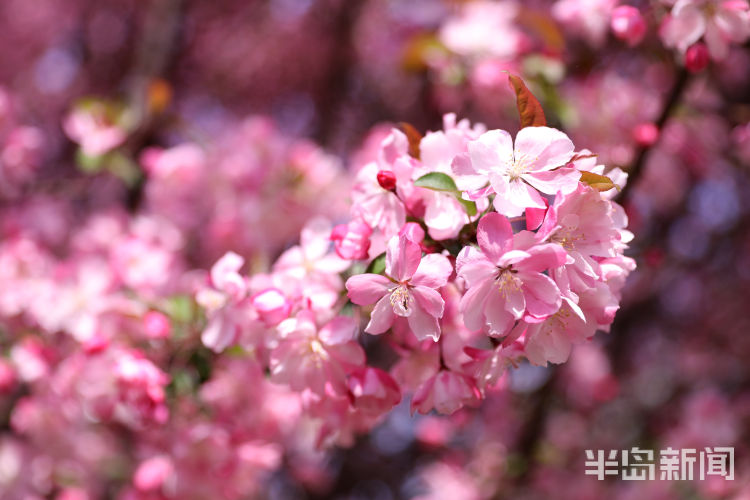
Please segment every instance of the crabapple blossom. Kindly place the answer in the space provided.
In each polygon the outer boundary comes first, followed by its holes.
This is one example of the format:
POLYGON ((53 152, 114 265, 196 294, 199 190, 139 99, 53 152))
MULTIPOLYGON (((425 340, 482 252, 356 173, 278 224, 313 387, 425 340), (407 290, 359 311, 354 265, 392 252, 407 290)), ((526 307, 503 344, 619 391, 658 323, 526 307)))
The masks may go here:
POLYGON ((285 320, 278 325, 279 336, 278 345, 270 352, 270 366, 271 378, 274 382, 288 384, 292 389, 300 391, 307 388, 319 395, 324 395, 329 388, 336 394, 343 395, 347 389, 346 374, 365 363, 365 355, 361 346, 355 341, 356 325, 353 319, 343 316, 335 318, 318 329, 314 313, 307 311, 302 311, 294 317, 285 320))
POLYGON ((722 60, 726 58, 729 51, 730 43, 740 44, 745 42, 750 36, 750 7, 746 0, 679 0, 673 5, 669 15, 662 24, 660 34, 665 44, 669 47, 674 47, 684 54, 694 44, 700 40, 704 40, 711 58, 715 60, 722 60))
POLYGON ((552 244, 528 244, 529 233, 521 232, 514 236, 508 218, 496 213, 489 213, 480 220, 477 232, 478 249, 474 247, 464 247, 457 259, 457 274, 466 281, 467 291, 461 300, 460 307, 466 326, 472 330, 486 329, 491 336, 504 336, 510 331, 515 321, 527 316, 536 321, 554 314, 561 305, 560 291, 554 281, 542 272, 561 266, 567 262, 567 256, 562 248, 552 244))
POLYGON ((352 276, 346 283, 349 298, 356 304, 363 305, 376 304, 365 332, 373 334, 381 334, 389 329, 397 317, 406 318, 414 335, 421 340, 429 337, 436 341, 440 338, 440 328, 438 320, 443 315, 444 301, 437 290, 446 283, 452 271, 452 266, 446 257, 438 254, 428 254, 423 259, 420 246, 405 236, 393 236, 388 243, 385 260, 385 276, 370 274, 352 276))
POLYGON ((509 133, 502 130, 488 131, 474 141, 469 142, 467 154, 457 156, 453 164, 454 173, 469 179, 470 189, 475 191, 474 198, 483 198, 492 193, 496 194, 493 203, 498 212, 509 217, 519 216, 528 208, 546 208, 540 193, 553 194, 559 191, 567 193, 576 189, 580 175, 576 170, 565 165, 573 158, 574 145, 566 135, 558 130, 547 127, 527 127, 519 130, 514 143, 509 133))
POLYGON ((462 406, 476 404, 481 398, 481 394, 472 377, 451 371, 441 370, 430 378, 419 387, 412 398, 411 407, 412 412, 417 411, 424 414, 428 413, 433 408, 440 413, 447 414, 453 413, 462 406))
POLYGON ((334 242, 334 247, 337 255, 343 259, 350 260, 358 260, 367 258, 371 242, 370 237, 372 230, 369 225, 359 220, 355 220, 345 224, 340 224, 334 227, 331 233, 331 238, 334 242))

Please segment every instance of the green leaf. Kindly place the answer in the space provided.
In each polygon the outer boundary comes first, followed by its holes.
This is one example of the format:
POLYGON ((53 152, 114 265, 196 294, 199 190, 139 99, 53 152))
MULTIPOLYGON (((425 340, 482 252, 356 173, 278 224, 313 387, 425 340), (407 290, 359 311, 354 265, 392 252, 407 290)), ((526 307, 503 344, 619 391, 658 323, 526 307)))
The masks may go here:
POLYGON ((457 196, 458 201, 462 204, 467 213, 471 218, 477 214, 477 207, 475 202, 461 198, 460 196, 457 196))
POLYGON ((431 172, 421 177, 414 182, 415 186, 451 194, 461 203, 469 216, 473 216, 477 214, 477 209, 476 204, 472 201, 466 200, 462 198, 461 194, 452 178, 446 174, 439 172, 431 172))
POLYGON ((415 186, 438 191, 453 192, 457 192, 458 190, 456 185, 452 178, 446 174, 439 172, 430 172, 420 177, 414 182, 415 186))
POLYGON ((104 156, 102 155, 92 156, 84 154, 81 148, 78 148, 76 152, 76 163, 80 171, 89 174, 94 174, 100 171, 104 166, 104 156))
POLYGON ((597 174, 591 172, 583 171, 581 175, 580 181, 601 192, 609 190, 616 187, 619 191, 619 187, 609 178, 605 176, 597 174))
POLYGON ((517 107, 520 119, 520 127, 523 128, 530 126, 545 126, 547 124, 543 109, 540 103, 537 99, 526 86, 523 80, 518 76, 509 74, 509 81, 516 94, 517 107))
POLYGON ((385 251, 379 255, 370 263, 364 273, 371 274, 383 274, 385 270, 385 260, 386 256, 385 251))

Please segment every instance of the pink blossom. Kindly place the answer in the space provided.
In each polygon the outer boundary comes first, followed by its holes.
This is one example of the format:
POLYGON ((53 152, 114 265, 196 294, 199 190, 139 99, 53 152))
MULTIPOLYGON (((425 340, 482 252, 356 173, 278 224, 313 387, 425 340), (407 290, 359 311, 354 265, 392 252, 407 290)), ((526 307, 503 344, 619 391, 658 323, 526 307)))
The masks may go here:
POLYGON ((169 411, 166 405, 166 399, 165 388, 169 381, 169 377, 150 361, 136 351, 124 352, 117 358, 114 372, 120 391, 120 400, 129 413, 127 419, 134 419, 136 424, 150 422, 162 424, 168 419, 169 411))
POLYGON ((447 370, 441 370, 431 377, 417 389, 412 399, 411 406, 411 412, 418 411, 424 415, 434 408, 438 413, 447 414, 453 413, 465 405, 473 405, 481 399, 481 394, 474 380, 467 375, 447 370))
POLYGON ((385 414, 401 401, 401 391, 398 384, 388 373, 376 368, 366 367, 353 372, 348 380, 349 391, 354 398, 353 406, 358 410, 367 414, 377 416, 385 414))
POLYGON ((206 311, 208 322, 201 335, 202 343, 216 352, 222 351, 237 340, 242 323, 249 318, 247 309, 242 306, 241 301, 245 299, 248 291, 246 280, 237 272, 244 264, 244 259, 233 252, 228 252, 213 265, 210 274, 211 287, 202 287, 196 294, 196 300, 206 311))
POLYGON ((528 238, 528 233, 521 232, 514 238, 509 220, 500 214, 489 213, 479 221, 477 237, 480 248, 464 247, 457 259, 457 274, 466 281, 467 290, 460 303, 466 326, 471 330, 487 329, 491 336, 502 336, 508 333, 516 321, 527 315, 533 318, 545 318, 557 311, 561 303, 560 291, 555 283, 541 272, 563 265, 568 258, 560 246, 551 244, 527 245, 522 240, 528 238))
POLYGON ((551 12, 554 18, 563 23, 568 30, 578 36, 584 38, 594 45, 599 45, 603 43, 606 35, 611 12, 618 0, 558 0, 552 7, 551 12))
POLYGON ((618 245, 621 235, 614 223, 615 205, 602 197, 600 193, 587 186, 581 185, 575 192, 557 196, 553 205, 547 212, 545 219, 536 236, 541 241, 560 245, 570 256, 570 263, 559 269, 554 271, 555 279, 562 288, 571 287, 575 290, 583 290, 594 285, 593 281, 599 279, 599 265, 594 257, 615 257, 618 252, 618 245))
POLYGON ((123 128, 112 121, 108 115, 109 111, 104 103, 94 103, 87 107, 78 107, 69 114, 63 123, 63 129, 70 139, 79 144, 84 154, 91 156, 97 156, 107 153, 124 142, 127 137, 123 128))
POLYGON ((565 301, 557 312, 541 322, 528 324, 525 331, 524 353, 532 364, 546 366, 548 362, 560 364, 568 360, 572 345, 592 336, 597 328, 594 322, 587 323, 565 301))
POLYGON ((372 233, 370 226, 360 220, 354 220, 346 224, 340 224, 334 227, 331 233, 330 239, 334 241, 334 247, 337 255, 343 259, 350 260, 359 260, 367 258, 370 245, 370 236, 372 233))
POLYGON ((685 53, 689 47, 703 38, 713 59, 721 60, 727 57, 730 43, 740 44, 745 42, 750 36, 750 15, 748 2, 744 0, 678 0, 673 6, 669 16, 664 21, 660 33, 665 45, 677 48, 680 52, 685 53))
MULTIPOLYGON (((526 208, 546 208, 543 199, 538 192, 553 194, 559 191, 568 193, 576 189, 580 175, 574 168, 565 166, 573 156, 574 145, 566 135, 558 130, 546 127, 526 127, 519 131, 514 144, 509 133, 502 130, 491 130, 468 144, 468 155, 460 155, 454 160, 453 169, 456 175, 471 176, 469 189, 480 191, 489 183, 496 196, 493 203, 497 211, 510 217, 522 215, 526 208)), ((491 192, 484 189, 479 197, 486 197, 491 192)))
POLYGON ((442 26, 439 36, 442 42, 452 51, 463 56, 474 57, 494 57, 502 59, 512 59, 518 52, 522 44, 522 34, 516 27, 514 21, 519 9, 517 4, 511 1, 491 2, 485 0, 465 4, 462 9, 460 15, 452 18, 442 26))
POLYGON ((271 379, 275 382, 288 385, 294 390, 300 391, 307 388, 319 395, 325 394, 328 388, 340 395, 346 394, 346 375, 350 372, 365 363, 364 349, 354 340, 358 332, 356 322, 350 317, 338 316, 318 330, 313 312, 303 310, 294 317, 282 321, 277 328, 279 334, 278 345, 271 351, 270 358, 271 379))
POLYGON ((352 276, 346 283, 349 298, 356 304, 365 305, 376 303, 365 331, 372 334, 382 334, 390 328, 397 317, 405 317, 414 335, 421 340, 430 337, 436 342, 440 335, 438 319, 443 316, 444 300, 436 290, 445 285, 452 271, 452 266, 446 257, 438 254, 431 254, 422 258, 420 246, 404 236, 395 236, 389 240, 386 252, 386 276, 366 274, 352 276))

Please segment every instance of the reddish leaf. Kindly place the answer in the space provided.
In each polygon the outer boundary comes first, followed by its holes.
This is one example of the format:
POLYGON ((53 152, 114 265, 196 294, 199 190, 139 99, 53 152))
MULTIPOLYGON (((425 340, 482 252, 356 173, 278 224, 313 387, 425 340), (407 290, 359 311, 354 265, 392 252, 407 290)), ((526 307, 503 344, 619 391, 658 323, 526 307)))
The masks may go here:
POLYGON ((541 105, 525 84, 521 78, 515 75, 509 74, 509 81, 516 94, 518 110, 522 129, 529 126, 546 126, 546 119, 541 105))
POLYGON ((400 122, 399 125, 401 129, 405 134, 409 142, 409 154, 416 159, 420 159, 420 143, 423 136, 415 127, 410 124, 406 122, 400 122))

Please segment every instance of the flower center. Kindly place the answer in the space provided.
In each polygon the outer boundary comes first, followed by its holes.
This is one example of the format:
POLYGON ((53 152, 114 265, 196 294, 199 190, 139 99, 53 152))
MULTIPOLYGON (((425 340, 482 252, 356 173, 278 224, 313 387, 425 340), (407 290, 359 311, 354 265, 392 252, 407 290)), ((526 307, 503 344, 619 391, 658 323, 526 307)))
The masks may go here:
POLYGON ((510 293, 520 290, 522 283, 520 279, 515 276, 517 271, 512 270, 511 266, 505 268, 501 268, 500 273, 496 281, 500 293, 504 298, 510 293))
POLYGON ((511 166, 507 171, 510 181, 516 181, 520 179, 522 175, 526 172, 529 163, 526 155, 524 153, 518 157, 511 156, 510 160, 511 166))
POLYGON ((411 313, 411 297, 408 291, 408 287, 405 284, 401 284, 391 291, 390 301, 396 314, 403 317, 408 317, 411 313))

